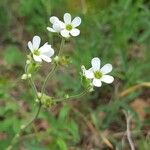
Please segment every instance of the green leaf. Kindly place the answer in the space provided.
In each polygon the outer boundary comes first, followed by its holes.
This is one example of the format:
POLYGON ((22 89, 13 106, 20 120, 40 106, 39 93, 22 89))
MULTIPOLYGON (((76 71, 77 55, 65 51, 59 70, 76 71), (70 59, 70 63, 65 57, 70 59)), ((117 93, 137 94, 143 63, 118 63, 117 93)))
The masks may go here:
POLYGON ((57 140, 57 145, 58 145, 60 150, 68 150, 66 143, 65 144, 64 140, 60 139, 57 140))

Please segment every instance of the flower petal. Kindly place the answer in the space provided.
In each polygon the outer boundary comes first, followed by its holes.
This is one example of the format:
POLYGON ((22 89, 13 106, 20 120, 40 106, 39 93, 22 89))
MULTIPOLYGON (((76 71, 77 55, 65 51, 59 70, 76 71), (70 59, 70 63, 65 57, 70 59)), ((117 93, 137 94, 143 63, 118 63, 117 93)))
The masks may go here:
POLYGON ((51 32, 56 32, 53 28, 47 27, 47 30, 51 32))
POLYGON ((52 59, 45 55, 40 55, 40 58, 49 63, 50 61, 51 63, 52 59))
POLYGON ((66 38, 70 37, 69 32, 69 31, 65 29, 61 31, 61 35, 66 38))
POLYGON ((72 24, 74 28, 80 25, 81 23, 81 18, 79 17, 75 17, 72 22, 71 24, 72 24))
POLYGON ((42 62, 42 60, 39 56, 33 55, 33 59, 37 62, 42 62))
POLYGON ((86 77, 86 78, 91 79, 95 78, 94 77, 94 74, 92 70, 90 68, 89 70, 85 70, 84 73, 86 77))
POLYGON ((101 87, 102 84, 100 79, 93 79, 93 85, 97 87, 101 87))
POLYGON ((41 40, 39 36, 34 36, 32 42, 33 44, 33 48, 36 50, 39 48, 41 40))
POLYGON ((33 46, 31 41, 28 42, 28 47, 33 54, 33 46))
POLYGON ((80 34, 80 30, 75 28, 71 30, 70 33, 72 36, 78 36, 80 34))
POLYGON ((64 16, 64 20, 65 24, 70 24, 71 22, 71 15, 69 13, 65 13, 64 16))
POLYGON ((101 79, 101 81, 102 81, 109 84, 113 82, 114 80, 114 78, 112 76, 108 75, 103 75, 101 79))
POLYGON ((55 23, 53 24, 53 28, 56 32, 60 32, 61 30, 61 25, 59 23, 55 23))
POLYGON ((53 24, 57 22, 59 22, 59 20, 56 16, 52 16, 51 18, 50 16, 50 22, 53 24))
POLYGON ((96 71, 100 70, 100 59, 98 57, 94 57, 96 58, 93 58, 91 62, 93 70, 96 71))
POLYGON ((51 45, 50 45, 47 43, 44 44, 44 45, 39 48, 40 53, 42 54, 47 52, 51 49, 51 45))
POLYGON ((110 64, 106 64, 100 69, 103 74, 106 74, 112 71, 112 65, 110 64))

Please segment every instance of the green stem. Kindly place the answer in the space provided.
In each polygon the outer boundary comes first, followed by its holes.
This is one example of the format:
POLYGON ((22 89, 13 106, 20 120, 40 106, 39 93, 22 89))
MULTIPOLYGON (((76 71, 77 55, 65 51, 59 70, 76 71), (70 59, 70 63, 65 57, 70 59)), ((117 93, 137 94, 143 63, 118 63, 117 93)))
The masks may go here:
POLYGON ((51 71, 49 72, 44 81, 41 92, 43 96, 45 90, 46 84, 49 79, 53 74, 55 71, 57 67, 57 64, 55 64, 55 65, 51 71))
MULTIPOLYGON (((38 96, 38 92, 33 80, 31 76, 29 79, 28 79, 31 86, 34 91, 34 92, 37 98, 38 96)), ((27 67, 28 69, 28 65, 26 63, 25 69, 25 73, 28 74, 27 67)))
POLYGON ((22 132, 36 120, 40 112, 42 104, 41 106, 41 103, 39 103, 39 106, 37 112, 33 118, 29 123, 22 127, 21 128, 19 132, 19 133, 16 134, 12 140, 10 145, 5 149, 7 150, 11 150, 15 144, 16 144, 20 137, 22 132))
POLYGON ((58 56, 60 56, 65 42, 65 38, 62 38, 61 41, 60 48, 58 54, 58 56))
MULTIPOLYGON (((11 150, 13 147, 17 142, 17 139, 18 141, 20 137, 22 132, 36 120, 40 112, 42 104, 40 103, 42 102, 39 102, 39 106, 37 111, 35 115, 31 121, 25 125, 26 126, 21 127, 20 131, 16 134, 12 140, 10 145, 5 149, 7 150, 11 150)), ((37 98, 38 96, 38 92, 33 80, 32 78, 33 77, 29 78, 29 81, 36 95, 37 98)), ((28 74, 27 69, 28 65, 26 63, 25 69, 25 73, 28 74)))
MULTIPOLYGON (((42 87, 41 93, 43 96, 46 86, 47 82, 52 75, 53 75, 56 70, 58 66, 56 63, 51 71, 49 71, 49 72, 45 79, 42 87)), ((60 55, 62 50, 65 42, 65 40, 66 39, 62 38, 59 51, 58 54, 59 57, 60 55)))
POLYGON ((85 95, 89 92, 89 88, 87 88, 87 89, 80 93, 81 94, 74 95, 64 98, 62 98, 54 100, 56 102, 61 102, 66 101, 70 99, 79 98, 85 95))

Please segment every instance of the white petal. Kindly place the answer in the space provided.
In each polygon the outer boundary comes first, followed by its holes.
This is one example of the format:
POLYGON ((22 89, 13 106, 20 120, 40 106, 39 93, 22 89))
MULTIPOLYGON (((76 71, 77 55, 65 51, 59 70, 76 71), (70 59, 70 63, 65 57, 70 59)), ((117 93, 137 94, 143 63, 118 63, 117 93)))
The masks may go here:
POLYGON ((93 79, 93 85, 97 87, 101 87, 102 84, 100 79, 93 79))
POLYGON ((80 34, 80 30, 75 28, 71 30, 70 33, 72 36, 78 36, 80 34))
POLYGON ((70 37, 69 32, 69 31, 65 29, 61 31, 61 34, 62 36, 67 38, 70 37))
POLYGON ((53 28, 47 27, 47 30, 51 32, 56 32, 53 28))
POLYGON ((59 20, 56 16, 52 16, 51 18, 50 16, 50 22, 53 24, 59 21, 59 20))
POLYGON ((52 59, 45 55, 40 55, 40 58, 49 63, 50 61, 51 63, 52 59))
POLYGON ((39 36, 34 36, 33 39, 32 44, 33 42, 33 48, 36 50, 39 48, 41 40, 39 36))
POLYGON ((81 23, 81 18, 79 17, 75 17, 72 22, 71 25, 72 23, 73 27, 76 27, 80 25, 81 23))
POLYGON ((28 47, 33 54, 33 46, 30 40, 28 43, 28 47))
POLYGON ((114 78, 112 76, 108 75, 103 75, 101 79, 101 81, 102 81, 109 84, 113 82, 114 80, 114 78))
POLYGON ((52 57, 54 54, 54 50, 52 49, 48 51, 49 52, 43 53, 43 54, 49 57, 52 57))
POLYGON ((85 73, 84 71, 86 78, 90 79, 94 78, 94 74, 92 70, 90 68, 89 70, 85 70, 85 73))
POLYGON ((71 15, 69 13, 65 13, 64 16, 64 20, 65 24, 70 24, 71 22, 71 15))
POLYGON ((40 50, 39 48, 41 54, 46 53, 52 49, 51 47, 52 46, 47 43, 45 43, 41 48, 40 46, 40 50))
POLYGON ((59 23, 55 23, 53 24, 53 28, 56 32, 60 32, 61 31, 61 27, 59 23))
POLYGON ((39 56, 33 55, 34 60, 37 62, 42 62, 42 60, 39 56))
POLYGON ((98 57, 94 57, 96 58, 93 58, 91 62, 93 70, 96 71, 98 71, 100 68, 100 59, 98 57))
POLYGON ((100 69, 103 74, 106 74, 112 71, 112 65, 110 64, 106 64, 100 69))
POLYGON ((64 22, 60 21, 58 22, 61 28, 61 29, 65 29, 66 26, 64 22))

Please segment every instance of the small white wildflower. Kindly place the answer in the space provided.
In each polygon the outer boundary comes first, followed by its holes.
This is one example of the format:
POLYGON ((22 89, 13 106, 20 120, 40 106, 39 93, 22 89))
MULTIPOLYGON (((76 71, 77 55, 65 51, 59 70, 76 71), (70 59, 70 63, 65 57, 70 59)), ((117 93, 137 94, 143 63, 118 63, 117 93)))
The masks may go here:
POLYGON ((51 63, 52 59, 50 57, 54 55, 54 51, 51 46, 52 45, 50 45, 47 43, 46 43, 42 46, 40 47, 41 40, 39 36, 34 36, 32 42, 30 40, 28 43, 28 47, 33 55, 33 59, 37 62, 42 62, 42 60, 43 60, 49 63, 50 61, 51 63))
POLYGON ((81 18, 79 17, 75 17, 71 22, 71 15, 69 13, 65 13, 63 18, 64 20, 64 24, 65 28, 60 32, 62 36, 66 38, 70 37, 70 35, 74 36, 78 36, 80 34, 80 30, 75 27, 78 27, 81 23, 81 18))
POLYGON ((60 21, 57 17, 53 16, 50 19, 51 24, 52 22, 52 29, 51 27, 47 27, 47 30, 51 32, 55 32, 60 33, 63 37, 68 38, 70 37, 70 35, 74 36, 78 36, 80 34, 80 30, 75 27, 78 27, 81 23, 81 18, 79 17, 75 17, 71 22, 71 15, 69 13, 65 13, 63 18, 64 20, 64 22, 60 21))
POLYGON ((50 16, 50 21, 52 25, 52 27, 47 27, 47 30, 51 32, 55 32, 59 33, 64 27, 65 29, 65 26, 63 22, 59 20, 56 16, 52 16, 51 18, 50 16))
POLYGON ((90 79, 92 80, 92 84, 97 87, 101 87, 103 81, 104 82, 109 84, 111 83, 115 80, 114 79, 112 76, 108 75, 106 75, 112 71, 112 65, 110 64, 105 64, 101 69, 100 66, 100 59, 96 57, 94 58, 93 58, 91 62, 92 66, 93 67, 87 70, 84 70, 83 72, 86 78, 90 79))

